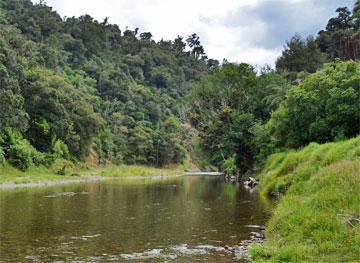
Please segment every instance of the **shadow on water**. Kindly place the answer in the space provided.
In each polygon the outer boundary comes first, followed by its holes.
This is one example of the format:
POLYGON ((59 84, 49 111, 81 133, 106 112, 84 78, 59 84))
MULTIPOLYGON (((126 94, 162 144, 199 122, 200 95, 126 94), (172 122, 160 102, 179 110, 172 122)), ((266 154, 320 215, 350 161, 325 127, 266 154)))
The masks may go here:
POLYGON ((222 262, 231 262, 237 259, 235 254, 225 248, 238 245, 242 240, 249 239, 250 233, 254 231, 249 225, 263 225, 269 217, 268 209, 256 192, 252 193, 239 184, 225 183, 224 177, 208 176, 186 176, 176 178, 157 180, 106 180, 98 182, 33 189, 21 189, 0 191, 0 262, 47 262, 51 261, 67 262, 71 261, 84 262, 114 261, 119 262, 127 261, 134 262, 187 262, 191 261, 222 262))

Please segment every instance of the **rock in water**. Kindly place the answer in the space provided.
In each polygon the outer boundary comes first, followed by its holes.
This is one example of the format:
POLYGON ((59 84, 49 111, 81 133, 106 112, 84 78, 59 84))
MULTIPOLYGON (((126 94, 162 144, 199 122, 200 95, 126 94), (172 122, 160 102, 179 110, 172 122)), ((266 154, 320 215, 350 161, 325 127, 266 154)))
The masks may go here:
POLYGON ((244 185, 249 187, 252 188, 254 188, 257 184, 258 186, 259 180, 251 177, 249 177, 249 178, 249 179, 244 182, 244 185))

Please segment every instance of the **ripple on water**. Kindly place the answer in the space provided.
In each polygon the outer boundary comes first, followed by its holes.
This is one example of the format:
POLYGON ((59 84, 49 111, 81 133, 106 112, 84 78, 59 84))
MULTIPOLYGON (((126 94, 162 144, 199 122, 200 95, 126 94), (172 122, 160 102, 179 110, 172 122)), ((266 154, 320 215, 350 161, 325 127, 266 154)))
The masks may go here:
POLYGON ((157 258, 161 256, 161 253, 162 249, 153 249, 151 250, 150 250, 139 253, 126 254, 122 254, 120 255, 123 259, 128 260, 144 259, 157 258))
POLYGON ((53 198, 66 196, 70 197, 78 194, 83 195, 88 195, 89 193, 84 191, 82 192, 77 193, 73 192, 63 192, 55 193, 45 196, 47 198, 53 198))
POLYGON ((85 241, 89 239, 94 238, 101 236, 101 234, 95 234, 93 235, 74 236, 71 236, 70 239, 77 240, 83 240, 85 241))
POLYGON ((212 253, 233 253, 227 250, 223 247, 214 246, 210 245, 199 245, 191 247, 186 244, 180 244, 175 246, 164 249, 153 249, 142 252, 137 252, 129 254, 121 254, 120 257, 126 260, 137 260, 152 259, 156 258, 161 259, 176 259, 177 257, 188 256, 195 256, 204 255, 212 253))
POLYGON ((76 195, 76 193, 74 192, 62 192, 58 193, 55 193, 50 195, 44 196, 47 198, 53 198, 65 196, 69 196, 70 197, 76 195))

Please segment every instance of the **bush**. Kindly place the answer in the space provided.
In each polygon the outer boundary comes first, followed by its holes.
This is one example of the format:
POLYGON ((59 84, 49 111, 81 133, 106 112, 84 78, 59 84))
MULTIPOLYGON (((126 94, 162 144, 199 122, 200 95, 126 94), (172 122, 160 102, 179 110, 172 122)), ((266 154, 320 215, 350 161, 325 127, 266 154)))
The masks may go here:
POLYGON ((4 165, 5 161, 4 151, 3 150, 1 146, 0 147, 0 166, 4 165))
POLYGON ((66 160, 62 159, 58 159, 54 161, 50 168, 55 174, 62 175, 70 175, 74 173, 75 166, 73 162, 66 160))
POLYGON ((10 164, 18 168, 23 171, 24 171, 30 167, 33 163, 32 157, 33 155, 31 146, 24 140, 20 140, 22 141, 17 141, 15 145, 10 145, 8 152, 8 159, 10 164))
POLYGON ((30 166, 35 165, 48 165, 52 160, 51 156, 48 156, 43 153, 39 152, 25 139, 24 140, 22 136, 19 132, 9 129, 5 133, 1 144, 2 150, 6 159, 8 159, 9 163, 23 171, 27 170, 30 166))
POLYGON ((235 156, 231 157, 225 160, 223 165, 223 169, 227 174, 232 175, 233 175, 238 173, 237 164, 236 166, 235 156))
POLYGON ((54 144, 53 151, 54 151, 54 155, 58 158, 63 158, 67 160, 69 160, 71 156, 67 145, 61 140, 56 140, 54 144))
POLYGON ((3 139, 0 133, 0 166, 4 165, 5 163, 5 156, 4 149, 2 147, 3 141, 3 139))

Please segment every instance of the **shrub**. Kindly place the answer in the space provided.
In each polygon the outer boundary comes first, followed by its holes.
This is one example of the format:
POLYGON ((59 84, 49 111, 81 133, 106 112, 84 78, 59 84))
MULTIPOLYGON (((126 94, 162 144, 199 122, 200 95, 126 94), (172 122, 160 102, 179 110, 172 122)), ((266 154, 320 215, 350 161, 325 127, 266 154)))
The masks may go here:
POLYGON ((4 150, 2 146, 3 142, 3 139, 0 133, 0 166, 4 165, 5 161, 5 155, 4 150))
POLYGON ((5 159, 4 152, 1 146, 0 147, 0 166, 1 166, 5 163, 5 159))
POLYGON ((63 158, 67 160, 71 159, 70 158, 70 153, 67 144, 66 144, 61 140, 56 140, 54 144, 53 151, 54 151, 54 155, 58 158, 63 158))
POLYGON ((8 152, 8 157, 9 163, 23 171, 24 171, 29 168, 33 163, 33 159, 32 161, 33 153, 32 152, 33 150, 31 146, 28 142, 24 140, 19 140, 21 141, 16 141, 16 144, 10 145, 8 152))
POLYGON ((5 132, 1 143, 2 151, 5 153, 0 155, 4 155, 7 160, 8 158, 9 163, 23 171, 27 170, 31 165, 48 165, 52 160, 51 156, 49 156, 36 150, 27 140, 23 138, 21 134, 17 131, 9 129, 5 132))
POLYGON ((237 174, 238 171, 234 155, 233 157, 231 157, 225 160, 223 165, 223 169, 226 173, 231 175, 233 174, 237 174))
POLYGON ((54 161, 50 168, 55 174, 62 175, 70 175, 74 173, 75 166, 73 162, 66 160, 62 159, 58 159, 54 161))

